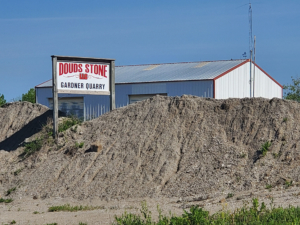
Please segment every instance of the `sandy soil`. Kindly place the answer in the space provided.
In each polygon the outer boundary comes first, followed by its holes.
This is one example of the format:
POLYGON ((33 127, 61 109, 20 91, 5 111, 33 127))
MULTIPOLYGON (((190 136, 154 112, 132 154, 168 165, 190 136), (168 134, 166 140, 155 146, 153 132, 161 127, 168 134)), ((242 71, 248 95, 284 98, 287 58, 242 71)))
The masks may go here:
POLYGON ((84 200, 76 200, 72 198, 67 198, 37 199, 28 198, 18 199, 8 204, 0 204, 0 224, 9 224, 14 220, 16 224, 25 225, 36 225, 56 223, 59 225, 76 225, 81 222, 89 225, 108 224, 113 224, 115 216, 120 216, 125 212, 129 213, 140 214, 141 206, 141 202, 145 201, 151 213, 153 219, 157 220, 158 216, 157 205, 161 209, 164 215, 170 215, 170 211, 174 215, 181 215, 186 210, 188 211, 191 206, 200 206, 207 210, 212 214, 221 211, 228 211, 232 212, 236 209, 246 205, 250 206, 253 198, 258 198, 260 202, 265 202, 268 208, 272 203, 274 207, 279 207, 300 206, 300 188, 294 187, 293 188, 274 191, 275 190, 261 190, 257 192, 241 192, 231 198, 226 198, 226 194, 217 198, 210 198, 205 200, 189 199, 164 198, 156 199, 151 198, 139 199, 130 199, 118 201, 84 200), (49 206, 59 206, 57 205, 69 204, 73 206, 85 205, 92 206, 96 206, 100 208, 95 210, 71 212, 48 212, 49 206))

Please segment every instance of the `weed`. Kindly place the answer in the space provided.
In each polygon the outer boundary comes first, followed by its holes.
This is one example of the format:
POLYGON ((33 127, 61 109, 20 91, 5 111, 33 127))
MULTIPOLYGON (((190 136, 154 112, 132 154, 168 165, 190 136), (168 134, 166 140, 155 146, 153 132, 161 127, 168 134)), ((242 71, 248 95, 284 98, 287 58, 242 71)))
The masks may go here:
POLYGON ((287 122, 288 118, 286 117, 284 117, 283 120, 283 122, 287 122))
POLYGON ((277 158, 281 155, 278 153, 274 153, 272 154, 274 158, 277 158))
POLYGON ((272 185, 271 184, 267 184, 266 187, 266 189, 271 189, 272 187, 272 185))
POLYGON ((235 195, 232 193, 228 193, 227 197, 225 198, 229 199, 227 198, 231 198, 235 195))
POLYGON ((290 187, 291 186, 292 186, 293 181, 285 181, 285 187, 286 189, 290 187))
POLYGON ((64 204, 66 205, 56 206, 49 207, 48 211, 51 212, 66 211, 70 212, 83 211, 94 210, 98 209, 102 209, 105 207, 99 206, 72 206, 68 204, 64 204))
POLYGON ((14 220, 9 223, 11 224, 16 224, 16 221, 14 220))
POLYGON ((242 153, 240 156, 240 158, 245 158, 246 157, 246 153, 242 153))
POLYGON ((87 225, 87 223, 85 223, 79 222, 79 225, 87 225))
POLYGON ((16 176, 24 169, 22 168, 18 169, 17 170, 13 172, 14 176, 16 176))
POLYGON ((10 203, 14 200, 10 198, 11 199, 6 199, 0 198, 0 203, 10 203))
MULTIPOLYGON (((79 126, 82 122, 82 120, 81 120, 75 116, 71 116, 63 120, 63 122, 59 124, 58 128, 58 132, 62 132, 65 131, 73 126, 79 124, 79 126)), ((76 129, 77 131, 77 128, 76 129)))
POLYGON ((6 192, 6 196, 10 195, 10 194, 16 190, 16 187, 10 189, 6 192))
POLYGON ((265 142, 262 146, 260 151, 263 156, 265 156, 267 152, 268 152, 271 145, 271 142, 267 141, 268 142, 265 142))
POLYGON ((25 144, 25 148, 22 154, 21 155, 22 158, 26 158, 38 151, 42 148, 43 140, 42 138, 37 138, 37 139, 31 142, 25 144))
POLYGON ((75 144, 75 148, 78 148, 76 149, 81 148, 84 146, 84 142, 78 143, 77 141, 75 144))
POLYGON ((34 211, 33 214, 39 214, 39 212, 38 211, 34 211))
POLYGON ((157 222, 152 221, 151 217, 151 213, 146 209, 143 210, 143 204, 142 207, 141 214, 137 215, 125 212, 121 217, 115 216, 115 222, 112 224, 119 225, 129 225, 133 224, 138 225, 173 225, 178 224, 186 225, 201 224, 205 225, 212 224, 234 224, 238 225, 249 224, 299 224, 300 220, 300 208, 291 206, 285 209, 281 207, 275 208, 271 201, 271 209, 267 209, 265 204, 263 201, 260 205, 257 197, 252 200, 252 207, 245 205, 241 208, 236 210, 232 213, 228 211, 221 211, 211 215, 210 216, 209 212, 197 206, 194 206, 190 208, 189 212, 184 210, 184 212, 181 216, 177 216, 170 214, 170 216, 165 216, 158 210, 159 214, 157 222))
POLYGON ((50 224, 45 224, 48 225, 59 225, 56 223, 52 223, 50 224))

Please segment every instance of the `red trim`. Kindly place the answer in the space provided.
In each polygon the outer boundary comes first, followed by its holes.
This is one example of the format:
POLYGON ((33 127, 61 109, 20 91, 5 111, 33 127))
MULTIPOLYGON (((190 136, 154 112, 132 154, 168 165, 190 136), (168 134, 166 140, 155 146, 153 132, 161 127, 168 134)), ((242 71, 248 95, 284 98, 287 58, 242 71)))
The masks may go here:
POLYGON ((260 67, 255 63, 254 63, 257 68, 258 68, 264 73, 277 84, 282 88, 283 88, 283 86, 273 78, 260 67))
POLYGON ((214 78, 213 79, 214 81, 219 78, 223 76, 232 71, 248 62, 250 62, 250 60, 248 59, 246 60, 245 61, 230 69, 225 72, 214 78))
MULTIPOLYGON (((53 79, 50 79, 40 84, 35 86, 35 88, 36 88, 41 85, 53 79)), ((51 84, 50 88, 52 86, 51 84)))

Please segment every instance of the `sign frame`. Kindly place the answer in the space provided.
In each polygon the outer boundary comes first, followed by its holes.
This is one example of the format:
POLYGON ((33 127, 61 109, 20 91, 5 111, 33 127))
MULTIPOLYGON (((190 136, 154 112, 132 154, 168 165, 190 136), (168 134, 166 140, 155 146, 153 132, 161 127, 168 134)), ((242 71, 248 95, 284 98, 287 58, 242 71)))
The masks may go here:
POLYGON ((53 132, 54 138, 56 143, 58 143, 58 93, 73 94, 80 94, 101 95, 110 95, 110 110, 115 109, 115 59, 100 58, 80 57, 68 56, 64 56, 52 55, 52 81, 53 103, 53 132), (101 63, 109 65, 109 91, 76 91, 69 90, 61 91, 63 90, 58 91, 57 84, 57 62, 70 62, 77 63, 75 62, 88 63, 101 63))

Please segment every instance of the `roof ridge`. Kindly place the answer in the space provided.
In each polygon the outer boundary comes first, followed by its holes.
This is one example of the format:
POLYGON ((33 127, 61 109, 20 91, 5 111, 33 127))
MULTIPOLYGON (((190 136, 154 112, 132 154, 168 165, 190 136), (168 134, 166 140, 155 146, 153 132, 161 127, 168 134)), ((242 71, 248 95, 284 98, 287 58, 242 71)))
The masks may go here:
POLYGON ((183 64, 194 63, 209 62, 215 62, 230 61, 245 61, 249 59, 233 59, 229 60, 215 60, 201 61, 187 62, 183 62, 167 63, 160 63, 146 64, 130 65, 119 65, 114 67, 120 67, 135 66, 144 66, 159 65, 163 65, 178 64, 183 64))

